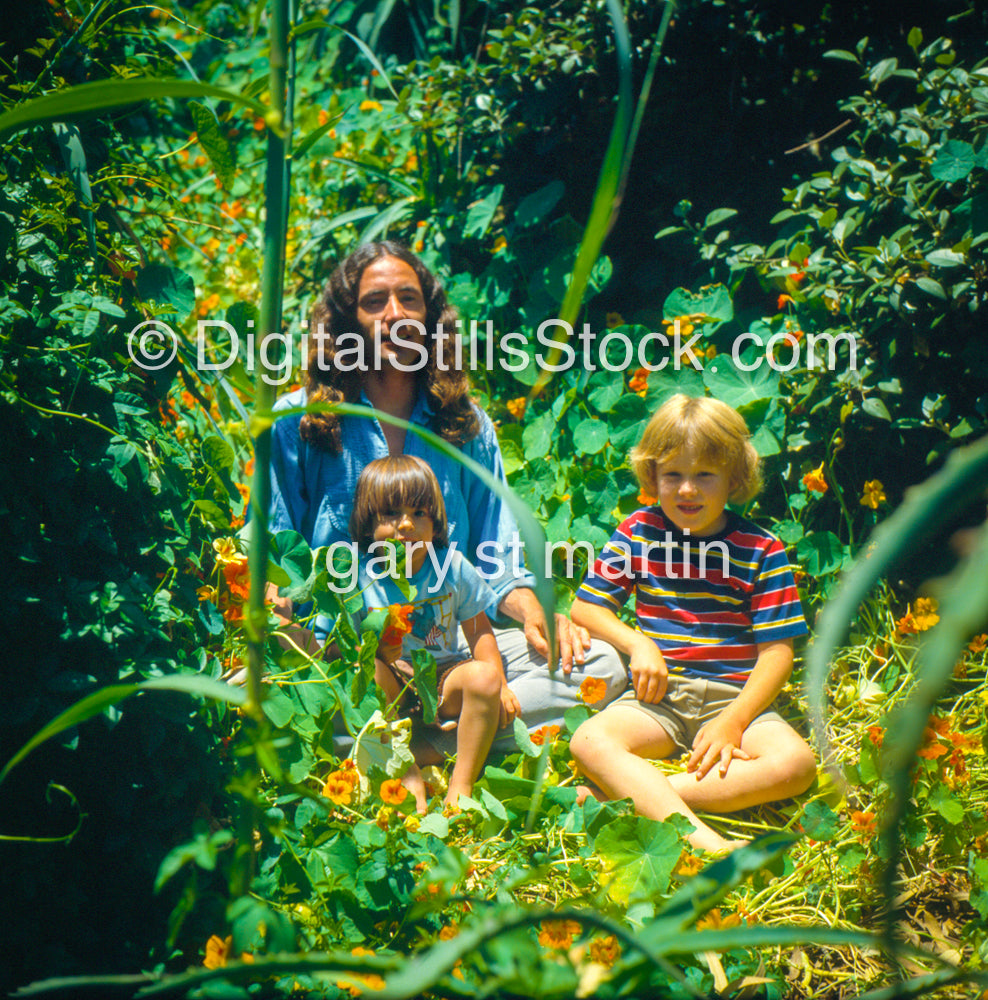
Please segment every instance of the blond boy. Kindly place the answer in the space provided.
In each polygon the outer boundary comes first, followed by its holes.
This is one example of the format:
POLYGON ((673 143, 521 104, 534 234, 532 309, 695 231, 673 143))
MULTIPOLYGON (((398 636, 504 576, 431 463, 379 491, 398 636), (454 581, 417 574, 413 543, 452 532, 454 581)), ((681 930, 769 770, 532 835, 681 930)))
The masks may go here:
POLYGON ((805 741, 770 707, 793 670, 793 639, 807 632, 795 584, 782 544, 768 532, 725 507, 729 500, 743 504, 760 490, 759 461, 742 416, 721 401, 675 395, 656 412, 630 458, 644 493, 657 498, 657 504, 634 511, 618 528, 585 579, 572 608, 572 619, 629 656, 632 686, 626 694, 579 727, 570 745, 579 768, 607 798, 631 798, 639 814, 658 820, 679 812, 696 828, 689 839, 697 848, 714 851, 734 846, 699 819, 693 811, 728 812, 797 795, 810 786, 816 774, 815 759, 805 741), (649 761, 687 753, 685 770, 667 777, 649 761), (615 613, 635 591, 637 626, 626 625, 615 613))

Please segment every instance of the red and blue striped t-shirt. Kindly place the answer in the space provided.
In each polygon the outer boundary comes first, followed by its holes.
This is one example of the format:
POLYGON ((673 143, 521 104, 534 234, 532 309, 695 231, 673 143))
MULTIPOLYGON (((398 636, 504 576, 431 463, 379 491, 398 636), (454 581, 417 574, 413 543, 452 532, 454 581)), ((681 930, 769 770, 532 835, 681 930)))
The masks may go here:
POLYGON ((701 538, 682 532, 664 517, 658 506, 638 509, 620 525, 598 557, 577 593, 577 598, 615 610, 623 606, 634 588, 638 629, 657 643, 671 673, 743 685, 757 660, 757 644, 801 636, 808 632, 794 579, 782 544, 775 536, 732 511, 725 511, 728 521, 722 532, 701 538))

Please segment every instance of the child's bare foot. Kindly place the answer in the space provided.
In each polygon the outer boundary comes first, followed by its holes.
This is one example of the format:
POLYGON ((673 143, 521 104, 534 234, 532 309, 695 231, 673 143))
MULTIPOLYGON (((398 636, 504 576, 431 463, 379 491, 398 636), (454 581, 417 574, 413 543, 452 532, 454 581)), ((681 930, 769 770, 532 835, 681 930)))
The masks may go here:
POLYGON ((576 800, 576 805, 582 805, 588 797, 592 797, 600 801, 607 801, 606 796, 598 789, 583 785, 578 785, 576 788, 577 795, 576 800))
POLYGON ((738 848, 745 846, 749 842, 742 840, 729 840, 722 837, 708 827, 695 830, 692 834, 687 837, 687 841, 695 848, 702 849, 705 853, 721 855, 729 853, 738 848))
POLYGON ((421 772, 417 765, 413 765, 406 773, 402 779, 402 783, 412 794, 415 800, 417 813, 423 815, 427 812, 428 804, 425 783, 421 772))

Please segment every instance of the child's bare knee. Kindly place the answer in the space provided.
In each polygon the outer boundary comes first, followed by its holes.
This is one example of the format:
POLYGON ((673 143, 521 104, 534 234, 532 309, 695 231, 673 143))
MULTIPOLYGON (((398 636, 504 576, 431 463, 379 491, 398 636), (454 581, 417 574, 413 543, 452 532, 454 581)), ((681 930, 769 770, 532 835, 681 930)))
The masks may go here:
POLYGON ((570 752, 581 770, 587 773, 585 769, 591 766, 607 743, 606 733, 597 726, 585 722, 576 731, 572 738, 570 745, 570 752))
POLYGON ((474 660, 470 666, 470 671, 468 683, 469 689, 477 696, 489 701, 499 700, 503 681, 503 675, 500 666, 484 660, 474 660))

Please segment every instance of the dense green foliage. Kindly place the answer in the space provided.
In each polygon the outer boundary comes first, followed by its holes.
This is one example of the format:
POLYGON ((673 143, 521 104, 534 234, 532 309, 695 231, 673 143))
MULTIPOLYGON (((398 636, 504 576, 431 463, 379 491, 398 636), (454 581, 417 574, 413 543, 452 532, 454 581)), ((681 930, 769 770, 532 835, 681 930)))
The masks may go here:
MULTIPOLYGON (((80 11, 54 3, 29 13, 0 55, 4 108, 95 81, 131 79, 129 97, 98 116, 51 115, 4 138, 0 211, 0 403, 5 413, 0 489, 9 583, 0 764, 67 707, 89 697, 59 732, 1 778, 0 866, 11 923, 2 989, 50 975, 180 971, 209 959, 219 977, 338 997, 347 967, 402 996, 489 993, 534 996, 730 993, 764 972, 768 995, 843 996, 891 980, 873 939, 888 861, 905 904, 903 975, 983 976, 988 898, 984 762, 984 596, 977 555, 940 588, 941 611, 915 591, 932 567, 945 571, 943 510, 962 511, 988 481, 981 450, 971 450, 963 477, 949 466, 912 507, 885 519, 955 448, 983 438, 988 409, 984 370, 986 114, 985 13, 978 4, 950 3, 904 22, 898 5, 810 4, 799 26, 769 3, 681 3, 662 53, 617 222, 591 275, 581 319, 597 337, 590 358, 538 384, 548 351, 535 332, 563 303, 617 106, 627 113, 658 36, 662 8, 644 0, 627 5, 628 46, 604 4, 569 0, 545 10, 512 2, 299 4, 290 65, 292 146, 283 313, 297 362, 299 325, 332 263, 361 240, 397 235, 441 273, 464 319, 479 322, 478 355, 503 358, 506 335, 520 331, 527 364, 474 371, 476 395, 497 421, 510 482, 555 541, 604 542, 618 517, 641 503, 626 457, 649 415, 671 392, 711 393, 744 412, 766 464, 766 492, 750 510, 789 545, 810 613, 836 593, 839 575, 858 559, 881 521, 915 541, 905 581, 886 584, 824 631, 840 649, 827 682, 835 768, 800 802, 723 821, 738 834, 787 829, 699 873, 675 826, 635 818, 626 803, 576 808, 567 739, 585 710, 490 767, 462 814, 417 817, 388 782, 408 758, 399 730, 382 745, 365 729, 360 784, 333 744, 333 729, 361 730, 380 706, 371 679, 376 636, 352 632, 323 560, 291 532, 274 538, 267 577, 340 617, 341 660, 327 665, 266 639, 264 719, 176 691, 94 694, 110 685, 163 682, 195 692, 247 659, 244 543, 256 378, 243 352, 231 366, 207 371, 197 358, 196 319, 223 319, 238 331, 258 315, 272 184, 264 179, 269 49, 266 13, 226 2, 142 8, 106 0, 80 11), (180 332, 177 356, 150 371, 128 331, 155 319, 180 332), (135 103, 135 79, 177 76, 221 91, 135 103), (781 150, 849 120, 783 166, 781 150), (693 355, 663 348, 649 333, 678 330, 693 355)), ((551 568, 564 605, 585 568, 556 556, 551 568)), ((206 355, 222 363, 232 344, 212 326, 206 355)), ((786 707, 805 707, 805 694, 793 683, 786 707)))

